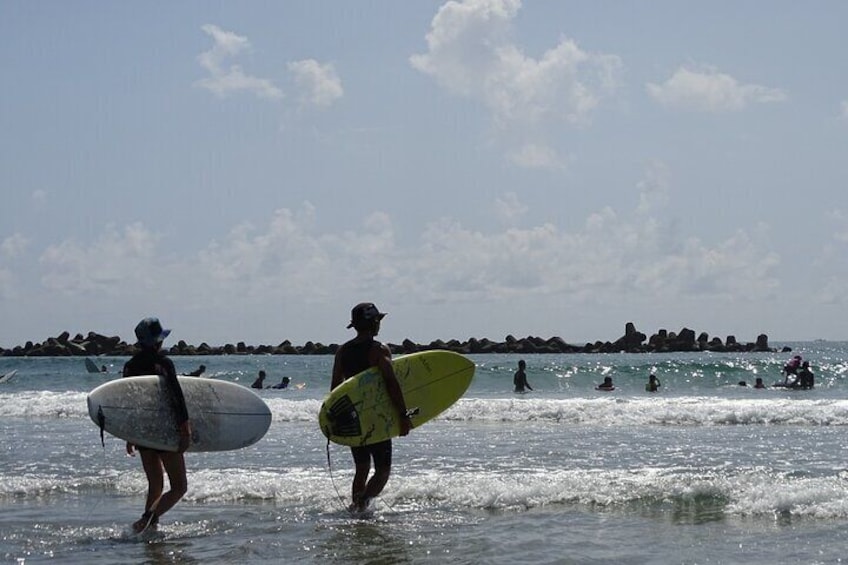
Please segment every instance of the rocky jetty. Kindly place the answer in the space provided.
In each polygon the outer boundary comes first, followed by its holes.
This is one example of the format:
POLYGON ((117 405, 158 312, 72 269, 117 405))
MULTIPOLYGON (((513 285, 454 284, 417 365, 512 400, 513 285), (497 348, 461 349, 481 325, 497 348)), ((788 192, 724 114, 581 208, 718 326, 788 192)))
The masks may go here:
MULTIPOLYGON (((425 344, 415 343, 408 339, 399 344, 388 344, 394 355, 437 349, 449 350, 465 354, 511 353, 520 354, 569 353, 621 353, 678 352, 767 352, 776 350, 769 346, 767 335, 761 333, 754 342, 740 343, 732 334, 723 341, 704 332, 699 333, 684 327, 678 333, 661 329, 649 337, 637 329, 631 321, 625 325, 624 335, 613 341, 598 341, 580 345, 568 343, 559 337, 544 338, 531 336, 519 338, 509 335, 502 341, 493 341, 486 338, 473 338, 463 341, 454 339, 447 341, 438 340, 425 344)), ((6 349, 0 348, 0 356, 131 356, 138 350, 134 343, 127 343, 117 336, 106 336, 92 332, 85 335, 77 333, 72 339, 67 331, 56 337, 51 337, 41 343, 28 342, 24 345, 6 349)), ((325 344, 309 341, 302 345, 293 345, 288 339, 277 345, 248 345, 243 342, 212 347, 205 342, 195 346, 181 340, 164 351, 171 355, 330 355, 335 353, 340 344, 325 344)), ((781 351, 791 351, 787 346, 781 351)))

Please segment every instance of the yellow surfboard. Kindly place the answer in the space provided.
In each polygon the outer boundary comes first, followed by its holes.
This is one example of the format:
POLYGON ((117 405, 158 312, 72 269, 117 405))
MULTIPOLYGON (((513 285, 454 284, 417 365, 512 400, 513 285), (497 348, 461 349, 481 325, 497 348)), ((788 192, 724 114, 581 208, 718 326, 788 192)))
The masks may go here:
MULTIPOLYGON (((390 400, 382 375, 375 366, 348 379, 332 391, 322 404, 319 414, 319 424, 324 435, 331 441, 342 445, 357 446, 374 444, 400 435, 400 425, 397 412, 390 400)), ((432 419, 455 403, 465 393, 471 382, 475 368, 474 363, 462 355, 448 351, 436 350, 405 355, 393 359, 392 364, 414 426, 417 427, 432 419)))

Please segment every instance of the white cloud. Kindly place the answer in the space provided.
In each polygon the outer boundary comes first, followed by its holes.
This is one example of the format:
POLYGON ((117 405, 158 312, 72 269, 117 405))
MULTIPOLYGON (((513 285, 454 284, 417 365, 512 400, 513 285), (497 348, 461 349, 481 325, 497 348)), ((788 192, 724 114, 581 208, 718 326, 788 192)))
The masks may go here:
POLYGON ((695 70, 679 67, 671 77, 662 84, 648 83, 646 89, 649 95, 663 105, 684 110, 700 111, 717 113, 739 111, 754 103, 782 102, 788 98, 782 90, 753 84, 741 84, 735 78, 708 66, 702 70, 695 70))
POLYGON ((288 68, 295 76, 295 82, 301 91, 301 103, 321 107, 328 107, 343 96, 344 92, 338 75, 332 64, 321 64, 312 58, 289 63, 288 68))
POLYGON ((603 96, 616 87, 616 74, 622 63, 617 56, 585 52, 572 40, 564 39, 537 59, 527 55, 512 40, 512 23, 521 6, 520 0, 465 0, 445 2, 431 22, 431 29, 426 36, 427 53, 410 56, 410 63, 417 70, 432 77, 444 88, 459 95, 481 103, 491 112, 494 122, 501 127, 543 128, 552 121, 562 123, 586 123, 603 96))
MULTIPOLYGON (((279 293, 316 304, 338 295, 347 296, 379 288, 395 302, 411 295, 423 303, 470 299, 484 304, 519 295, 579 297, 610 293, 647 294, 669 300, 677 296, 760 296, 774 287, 779 258, 745 230, 712 244, 682 236, 683 244, 669 252, 655 221, 605 208, 589 216, 582 229, 567 232, 557 225, 545 224, 490 233, 475 231, 447 218, 429 224, 415 245, 400 247, 395 237, 393 218, 376 211, 358 229, 339 233, 315 233, 314 208, 308 203, 300 210, 279 209, 264 227, 247 224, 235 227, 221 242, 214 242, 194 256, 172 257, 158 249, 161 238, 138 223, 119 232, 112 227, 91 245, 68 241, 49 247, 41 257, 46 288, 70 293, 123 293, 168 288, 183 305, 214 303, 223 309, 228 304, 260 303, 279 299, 279 293), (186 273, 190 273, 191 284, 185 284, 186 273)), ((527 209, 513 193, 498 198, 494 205, 509 219, 518 219, 527 209)))
POLYGON ((160 237, 152 233, 139 222, 125 227, 121 233, 113 226, 109 226, 104 234, 92 244, 83 244, 73 240, 67 240, 47 248, 39 259, 46 272, 42 278, 42 284, 48 289, 72 295, 93 292, 113 294, 127 292, 133 288, 148 288, 164 284, 165 278, 157 276, 161 271, 160 261, 155 255, 156 244, 160 237))
POLYGON ((848 215, 840 209, 834 209, 828 213, 828 215, 835 225, 835 230, 833 234, 834 240, 841 243, 848 243, 848 215))
POLYGON ((198 55, 199 64, 211 75, 196 82, 197 85, 208 90, 221 97, 240 92, 250 92, 262 98, 275 99, 283 98, 282 91, 269 80, 245 74, 240 65, 236 64, 225 66, 228 59, 233 58, 250 49, 250 43, 246 38, 229 31, 225 31, 214 25, 208 24, 201 27, 214 41, 213 48, 198 55))
POLYGON ((668 166, 663 162, 659 160, 655 160, 647 165, 644 179, 637 183, 637 188, 639 191, 639 204, 636 211, 644 214, 663 206, 668 202, 670 187, 670 172, 668 166))
MULTIPOLYGON (((442 305, 449 310, 467 306, 486 312, 505 304, 556 304, 558 310, 603 302, 626 305, 630 300, 668 302, 702 300, 774 300, 780 258, 769 250, 768 234, 742 231, 708 242, 681 234, 678 245, 668 245, 659 221, 634 210, 621 212, 607 207, 588 216, 584 224, 570 229, 549 223, 516 228, 527 209, 512 192, 498 196, 492 205, 509 224, 503 229, 485 233, 444 217, 431 223, 410 244, 400 244, 395 235, 395 219, 383 212, 375 212, 354 229, 342 232, 317 232, 316 211, 309 203, 297 210, 278 209, 267 222, 237 226, 202 250, 176 254, 176 248, 139 223, 119 230, 112 226, 93 242, 66 241, 49 247, 40 257, 42 293, 73 298, 77 312, 86 299, 124 309, 132 302, 132 313, 110 314, 132 318, 156 310, 177 317, 186 313, 245 326, 203 329, 202 340, 232 339, 234 334, 248 338, 283 315, 331 317, 365 296, 389 304, 442 305)), ((286 336, 295 326, 306 332, 299 318, 279 318, 286 336)), ((0 272, 0 291, 4 282, 10 273, 0 272)))
POLYGON ((524 168, 535 169, 562 170, 566 168, 566 159, 562 157, 551 147, 547 145, 535 143, 529 143, 516 150, 509 153, 509 159, 517 165, 524 168))
POLYGON ((47 192, 41 189, 38 189, 32 192, 32 198, 35 203, 40 204, 44 203, 47 199, 47 192))
POLYGON ((521 219, 525 216, 528 211, 528 207, 522 203, 515 192, 509 192, 500 197, 496 198, 495 203, 495 214, 503 222, 507 225, 517 225, 521 219))
POLYGON ((15 258, 21 256, 26 250, 29 244, 29 239, 19 233, 16 233, 4 239, 0 245, 0 253, 7 258, 15 258))

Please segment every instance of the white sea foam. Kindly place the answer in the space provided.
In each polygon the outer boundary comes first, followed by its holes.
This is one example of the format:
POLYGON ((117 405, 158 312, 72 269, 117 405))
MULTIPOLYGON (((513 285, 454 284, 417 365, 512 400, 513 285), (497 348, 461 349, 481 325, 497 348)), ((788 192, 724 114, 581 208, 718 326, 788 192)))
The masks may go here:
MULTIPOLYGON (((581 425, 679 425, 688 426, 743 425, 837 426, 848 425, 848 400, 826 399, 802 399, 791 397, 745 399, 693 396, 660 398, 590 398, 486 399, 464 398, 437 418, 448 421, 512 422, 533 421, 547 421, 581 425)), ((0 394, 0 417, 27 418, 88 418, 86 393, 72 392, 28 391, 10 395, 0 394)), ((275 421, 302 422, 315 421, 321 404, 320 400, 266 399, 275 421)))

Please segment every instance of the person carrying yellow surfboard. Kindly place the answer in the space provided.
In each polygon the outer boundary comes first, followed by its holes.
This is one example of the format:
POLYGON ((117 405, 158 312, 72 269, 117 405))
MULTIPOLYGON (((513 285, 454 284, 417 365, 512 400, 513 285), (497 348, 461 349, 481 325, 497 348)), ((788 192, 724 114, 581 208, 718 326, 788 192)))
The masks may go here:
MULTIPOLYGON (((401 419, 401 436, 407 435, 412 427, 402 392, 391 364, 391 352, 388 347, 375 339, 379 332, 381 320, 387 314, 380 312, 373 303, 367 302, 356 305, 351 312, 351 323, 346 327, 356 329, 357 335, 339 348, 335 356, 332 374, 331 391, 347 379, 371 367, 378 367, 385 382, 389 396, 401 419)), ((355 468, 355 473, 352 484, 352 498, 351 511, 361 512, 367 509, 370 500, 379 495, 387 483, 391 470, 392 444, 390 439, 375 444, 351 447, 355 468), (368 480, 372 459, 374 464, 374 474, 368 480)))

